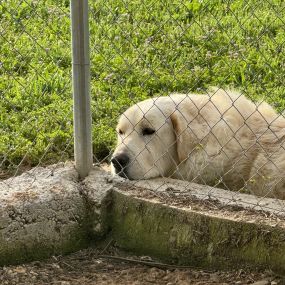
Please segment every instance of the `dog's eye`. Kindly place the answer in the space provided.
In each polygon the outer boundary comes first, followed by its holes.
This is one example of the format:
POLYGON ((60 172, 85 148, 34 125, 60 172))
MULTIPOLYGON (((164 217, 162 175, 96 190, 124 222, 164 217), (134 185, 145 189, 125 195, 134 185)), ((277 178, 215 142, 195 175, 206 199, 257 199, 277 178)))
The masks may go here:
POLYGON ((120 129, 119 128, 118 132, 121 136, 122 135, 124 134, 122 130, 120 129))
POLYGON ((144 128, 142 131, 142 135, 144 136, 148 135, 151 135, 155 133, 155 130, 150 128, 144 128))

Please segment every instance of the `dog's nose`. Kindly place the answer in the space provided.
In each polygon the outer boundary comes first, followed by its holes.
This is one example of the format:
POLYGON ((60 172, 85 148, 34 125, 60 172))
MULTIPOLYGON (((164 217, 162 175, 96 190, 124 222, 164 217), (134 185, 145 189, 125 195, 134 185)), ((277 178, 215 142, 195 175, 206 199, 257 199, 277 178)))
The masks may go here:
POLYGON ((119 154, 115 156, 111 159, 111 161, 117 172, 119 172, 125 168, 129 162, 129 158, 126 154, 122 153, 120 154, 119 154))

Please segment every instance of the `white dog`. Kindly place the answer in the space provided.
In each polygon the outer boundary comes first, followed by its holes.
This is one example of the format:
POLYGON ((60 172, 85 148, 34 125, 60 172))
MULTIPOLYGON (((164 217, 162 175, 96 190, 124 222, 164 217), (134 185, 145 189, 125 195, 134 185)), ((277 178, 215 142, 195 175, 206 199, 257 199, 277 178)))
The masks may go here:
POLYGON ((112 158, 112 172, 128 179, 145 179, 157 177, 171 177, 199 183, 221 187, 233 190, 247 189, 258 195, 285 199, 285 187, 284 183, 285 171, 285 119, 277 114, 267 103, 255 104, 238 93, 231 91, 215 90, 210 95, 178 94, 171 94, 170 96, 154 98, 143 101, 131 107, 120 117, 117 128, 118 136, 118 143, 112 158))

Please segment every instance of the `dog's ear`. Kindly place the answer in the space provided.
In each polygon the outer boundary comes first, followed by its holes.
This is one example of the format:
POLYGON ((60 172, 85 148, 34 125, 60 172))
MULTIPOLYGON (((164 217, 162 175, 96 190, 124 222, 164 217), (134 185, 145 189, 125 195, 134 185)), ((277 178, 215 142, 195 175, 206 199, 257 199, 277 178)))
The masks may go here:
POLYGON ((186 101, 181 103, 177 106, 175 111, 170 115, 170 117, 173 127, 174 132, 176 137, 177 151, 179 162, 180 164, 184 161, 195 151, 199 150, 205 141, 207 134, 209 134, 209 127, 204 117, 200 113, 197 107, 190 99, 186 101))

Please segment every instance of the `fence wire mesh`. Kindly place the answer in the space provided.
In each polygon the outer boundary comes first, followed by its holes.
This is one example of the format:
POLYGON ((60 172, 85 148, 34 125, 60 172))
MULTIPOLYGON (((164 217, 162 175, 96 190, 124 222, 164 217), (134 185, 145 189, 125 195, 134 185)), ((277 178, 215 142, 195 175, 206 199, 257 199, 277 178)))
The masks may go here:
POLYGON ((284 107, 284 88, 282 80, 284 73, 284 2, 279 1, 166 1, 97 1, 91 4, 91 21, 95 23, 91 32, 93 39, 91 46, 92 52, 93 84, 94 104, 94 137, 102 136, 94 144, 101 153, 96 152, 101 163, 104 157, 111 158, 113 171, 125 178, 138 180, 156 177, 171 177, 235 191, 232 195, 232 202, 239 193, 250 193, 258 195, 261 201, 267 197, 284 199, 284 168, 283 164, 284 146, 284 131, 285 121, 282 114, 284 107), (112 130, 117 122, 117 145, 113 154, 115 136, 107 130, 112 130), (173 93, 188 94, 189 96, 173 95, 173 93))
POLYGON ((73 142, 72 129, 72 109, 70 73, 71 64, 70 57, 70 26, 68 1, 18 1, 10 0, 0 2, 0 54, 1 59, 0 76, 0 96, 1 100, 0 107, 1 120, 0 129, 0 178, 5 178, 17 175, 31 167, 50 164, 65 160, 73 154, 72 146, 73 142))
MULTIPOLYGON (((91 0, 89 6, 92 113, 94 162, 109 169, 111 159, 114 171, 127 178, 140 180, 158 176, 179 178, 189 183, 194 182, 235 191, 232 197, 237 193, 254 193, 262 199, 269 197, 284 199, 284 125, 284 58, 285 2, 280 0, 262 1, 215 1, 191 0, 159 1, 91 0), (174 93, 195 95, 170 95, 174 93)), ((29 0, 18 1, 10 0, 0 3, 1 71, 0 84, 1 107, 0 165, 2 178, 17 174, 30 167, 57 163, 73 157, 70 37, 69 0, 48 0, 40 2, 29 0)))

